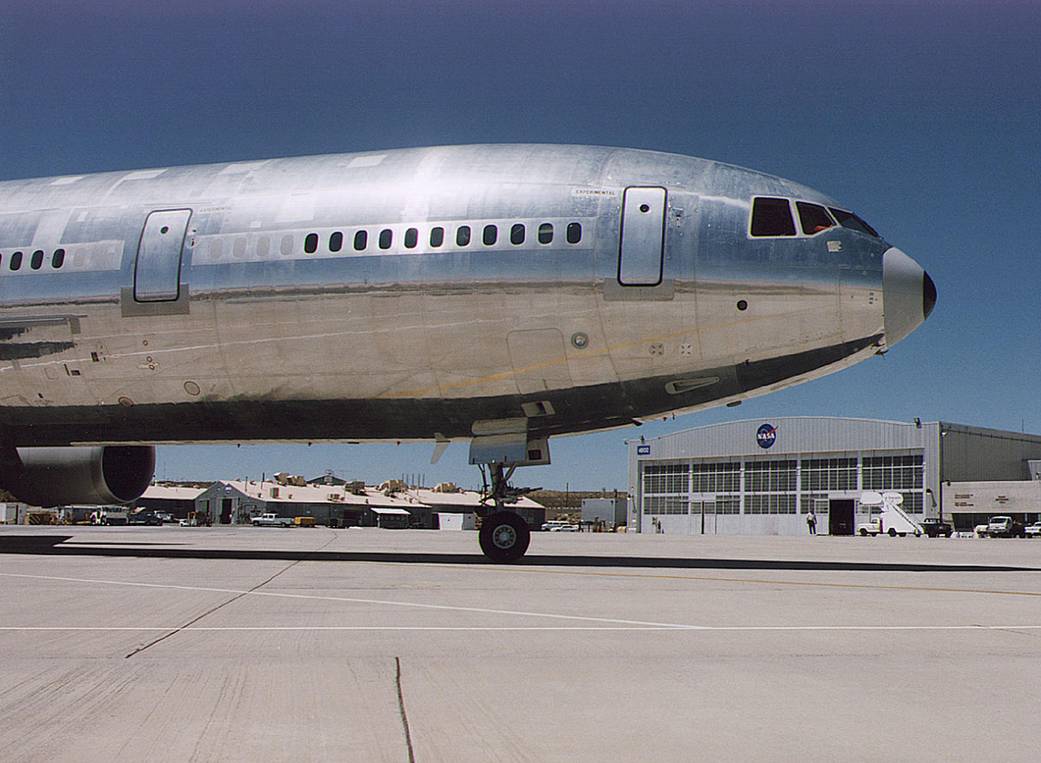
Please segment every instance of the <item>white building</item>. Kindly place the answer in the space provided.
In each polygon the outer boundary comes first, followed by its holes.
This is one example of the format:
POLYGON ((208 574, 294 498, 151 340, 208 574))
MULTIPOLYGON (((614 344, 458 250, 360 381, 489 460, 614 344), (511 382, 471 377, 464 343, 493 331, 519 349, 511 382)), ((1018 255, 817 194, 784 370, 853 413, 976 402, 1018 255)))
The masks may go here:
POLYGON ((968 509, 951 500, 951 490, 940 491, 940 483, 1015 481, 1030 479, 1029 461, 1041 459, 1041 436, 981 428, 943 422, 897 422, 847 418, 789 417, 773 419, 730 422, 685 430, 658 438, 628 440, 630 501, 628 523, 629 531, 692 534, 806 534, 806 513, 815 512, 818 533, 851 535, 857 520, 859 495, 865 490, 894 490, 904 495, 903 509, 914 517, 937 516, 955 520, 956 529, 970 522, 968 509))

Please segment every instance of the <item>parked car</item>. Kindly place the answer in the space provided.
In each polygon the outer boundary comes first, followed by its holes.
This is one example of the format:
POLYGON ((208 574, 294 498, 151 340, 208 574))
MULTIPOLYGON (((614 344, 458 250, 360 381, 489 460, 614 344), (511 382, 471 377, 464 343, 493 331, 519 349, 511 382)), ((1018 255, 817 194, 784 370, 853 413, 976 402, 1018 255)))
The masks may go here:
POLYGON ((953 526, 949 523, 934 517, 929 517, 923 519, 920 523, 925 534, 929 537, 937 537, 941 535, 948 538, 952 537, 953 531, 953 526))
POLYGON ((974 534, 979 537, 986 537, 989 525, 987 523, 977 524, 979 525, 974 526, 974 534))
POLYGON ((1041 521, 1038 521, 1024 528, 1024 533, 1025 537, 1033 537, 1031 538, 1041 537, 1041 521))
POLYGON ((577 525, 567 524, 563 524, 561 525, 557 525, 550 528, 550 532, 579 532, 579 528, 577 525))
POLYGON ((541 531, 553 531, 555 528, 569 525, 568 521, 560 520, 548 520, 541 525, 541 531))
POLYGON ((988 524, 987 535, 991 537, 1026 537, 1022 523, 1008 516, 999 516, 991 517, 988 524))

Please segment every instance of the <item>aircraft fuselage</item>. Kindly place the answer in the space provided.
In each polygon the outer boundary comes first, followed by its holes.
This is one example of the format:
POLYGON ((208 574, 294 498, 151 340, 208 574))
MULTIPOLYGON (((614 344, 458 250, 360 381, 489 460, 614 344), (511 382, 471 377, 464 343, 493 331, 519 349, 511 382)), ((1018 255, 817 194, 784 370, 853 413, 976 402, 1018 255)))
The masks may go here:
POLYGON ((0 433, 17 446, 214 441, 470 438, 484 423, 524 418, 529 433, 539 437, 619 426, 659 415, 744 399, 840 369, 884 349, 926 317, 920 268, 880 238, 836 221, 820 231, 805 231, 796 204, 843 209, 819 192, 780 178, 702 159, 645 151, 578 146, 490 145, 397 150, 0 182, 0 433), (749 217, 755 197, 789 200, 795 234, 754 236, 749 217))

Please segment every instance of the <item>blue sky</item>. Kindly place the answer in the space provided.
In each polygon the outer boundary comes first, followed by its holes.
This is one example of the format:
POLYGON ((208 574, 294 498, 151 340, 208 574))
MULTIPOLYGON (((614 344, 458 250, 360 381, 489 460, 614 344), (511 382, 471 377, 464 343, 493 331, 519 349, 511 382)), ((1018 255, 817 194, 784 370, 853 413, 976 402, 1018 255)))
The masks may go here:
MULTIPOLYGON (((1041 3, 1035 2, 609 2, 264 2, 49 2, 8 0, 0 28, 0 179, 261 157, 451 143, 530 141, 645 147, 717 159, 772 172, 818 188, 850 206, 928 269, 940 291, 932 319, 889 353, 826 379, 725 409, 624 430, 554 440, 552 466, 518 472, 521 483, 574 488, 625 487, 626 437, 650 436, 717 421, 790 415, 846 415, 902 420, 922 417, 1041 433, 1037 389, 1041 369, 1038 223, 1041 219, 1041 3)), ((409 473, 475 485, 465 445, 455 444, 435 468, 426 445, 161 447, 159 477, 203 479, 288 471, 310 474, 328 470, 372 481, 409 473)))

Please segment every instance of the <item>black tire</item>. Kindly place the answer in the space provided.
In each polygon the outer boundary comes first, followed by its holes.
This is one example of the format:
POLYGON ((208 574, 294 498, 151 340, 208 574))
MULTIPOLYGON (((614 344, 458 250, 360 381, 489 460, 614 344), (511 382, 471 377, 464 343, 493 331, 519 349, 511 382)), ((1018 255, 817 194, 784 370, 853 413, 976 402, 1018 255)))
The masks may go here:
POLYGON ((897 533, 894 528, 890 528, 887 532, 890 537, 896 537, 897 533))
POLYGON ((858 533, 863 537, 867 537, 868 533, 866 529, 861 528, 858 533))
POLYGON ((530 542, 530 530, 525 520, 513 511, 497 511, 483 518, 479 538, 481 550, 491 561, 498 563, 516 562, 523 557, 527 550, 530 542))

